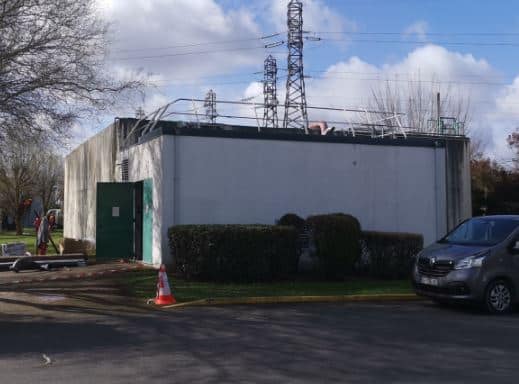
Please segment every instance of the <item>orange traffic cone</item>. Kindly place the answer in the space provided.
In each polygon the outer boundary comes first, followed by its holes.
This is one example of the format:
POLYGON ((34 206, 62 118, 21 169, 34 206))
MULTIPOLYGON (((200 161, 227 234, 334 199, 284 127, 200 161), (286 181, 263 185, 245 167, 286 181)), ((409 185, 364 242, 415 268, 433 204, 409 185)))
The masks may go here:
POLYGON ((176 300, 172 294, 170 288, 166 272, 166 267, 162 264, 159 270, 157 288, 157 292, 156 297, 153 302, 157 305, 164 305, 175 304, 176 300))

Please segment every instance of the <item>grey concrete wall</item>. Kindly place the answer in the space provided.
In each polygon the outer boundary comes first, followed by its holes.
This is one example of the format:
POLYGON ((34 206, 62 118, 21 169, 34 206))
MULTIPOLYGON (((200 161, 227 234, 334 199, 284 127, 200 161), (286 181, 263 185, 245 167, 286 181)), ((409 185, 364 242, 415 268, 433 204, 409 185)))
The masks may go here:
POLYGON ((164 219, 163 236, 170 225, 177 224, 217 223, 272 223, 284 213, 293 212, 305 217, 314 214, 336 212, 350 213, 359 218, 363 229, 372 230, 423 233, 426 245, 444 234, 445 212, 445 185, 444 148, 434 148, 284 141, 176 136, 164 136, 164 203, 164 219))
POLYGON ((64 213, 64 237, 68 238, 95 241, 96 221, 96 182, 107 182, 116 181, 117 139, 115 133, 115 127, 111 125, 76 148, 65 158, 64 213))
POLYGON ((446 142, 446 153, 445 153, 447 168, 446 166, 447 204, 447 222, 448 230, 452 229, 462 221, 470 217, 472 213, 471 204, 470 152, 470 141, 456 141, 452 140, 446 142))

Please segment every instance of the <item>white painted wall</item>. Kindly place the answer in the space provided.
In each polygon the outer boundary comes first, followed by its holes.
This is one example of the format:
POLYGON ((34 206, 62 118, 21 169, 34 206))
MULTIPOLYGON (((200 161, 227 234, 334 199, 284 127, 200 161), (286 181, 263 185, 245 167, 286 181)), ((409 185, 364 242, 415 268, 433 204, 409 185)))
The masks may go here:
POLYGON ((349 213, 357 217, 365 230, 423 233, 426 246, 443 235, 445 227, 445 165, 443 148, 432 148, 268 140, 177 136, 163 136, 163 161, 164 171, 162 249, 169 255, 167 244, 167 228, 175 224, 232 223, 272 223, 283 214, 293 212, 305 217, 314 214, 337 212, 349 213))
MULTIPOLYGON (((250 139, 199 137, 165 135, 129 149, 129 181, 137 181, 149 178, 153 180, 153 265, 171 261, 167 233, 169 227, 176 224, 231 223, 272 223, 283 214, 293 212, 305 217, 314 214, 337 212, 350 213, 359 219, 364 230, 422 233, 426 245, 445 234, 447 226, 445 148, 436 148, 250 139)), ((95 189, 97 181, 117 181, 120 170, 117 164, 123 157, 115 152, 116 142, 113 127, 109 127, 73 151, 67 158, 65 172, 65 237, 95 240, 95 189)), ((470 195, 470 184, 463 184, 460 200, 465 206, 464 194, 470 195)))
POLYGON ((162 263, 163 254, 166 259, 169 252, 167 245, 167 225, 165 228, 166 232, 166 236, 163 235, 164 223, 162 216, 164 211, 163 204, 164 199, 163 195, 162 180, 164 179, 163 175, 162 152, 164 137, 160 137, 140 145, 131 147, 128 154, 129 164, 129 181, 135 182, 147 179, 152 179, 153 185, 153 192, 152 196, 153 202, 153 222, 152 245, 152 255, 153 265, 158 266, 162 263), (164 238, 166 243, 162 244, 164 238))

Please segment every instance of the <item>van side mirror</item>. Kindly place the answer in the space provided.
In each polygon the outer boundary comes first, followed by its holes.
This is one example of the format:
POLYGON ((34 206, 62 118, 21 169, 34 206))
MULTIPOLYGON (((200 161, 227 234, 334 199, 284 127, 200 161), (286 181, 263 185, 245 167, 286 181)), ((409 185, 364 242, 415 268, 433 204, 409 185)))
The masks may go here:
POLYGON ((519 254, 519 240, 516 240, 514 244, 513 242, 511 249, 513 254, 519 254))

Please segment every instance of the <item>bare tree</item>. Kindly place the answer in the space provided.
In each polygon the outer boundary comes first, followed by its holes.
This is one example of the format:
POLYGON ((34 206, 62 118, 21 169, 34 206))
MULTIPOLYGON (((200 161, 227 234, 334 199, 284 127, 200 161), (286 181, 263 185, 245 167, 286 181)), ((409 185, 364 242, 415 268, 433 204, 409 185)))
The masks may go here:
POLYGON ((142 84, 134 81, 119 81, 110 76, 105 69, 105 59, 107 47, 107 24, 100 19, 96 13, 93 0, 0 0, 0 136, 5 134, 8 130, 15 131, 23 127, 38 131, 57 132, 59 136, 65 133, 75 119, 95 110, 104 109, 113 104, 119 96, 130 90, 138 88, 142 84))
POLYGON ((51 208, 55 208, 63 200, 64 166, 63 158, 53 152, 51 146, 46 149, 40 151, 40 156, 44 161, 44 166, 39 169, 39 173, 35 175, 34 195, 40 197, 42 202, 42 207, 44 212, 51 208))
POLYGON ((0 143, 0 179, 0 206, 7 215, 14 217, 17 234, 22 234, 22 219, 24 212, 24 200, 32 198, 35 192, 36 177, 45 165, 44 161, 41 157, 40 150, 42 144, 40 136, 34 136, 29 140, 14 133, 5 134, 3 139, 0 143))
MULTIPOLYGON (((405 113, 400 118, 401 124, 406 127, 410 127, 420 132, 430 132, 432 128, 431 123, 437 120, 437 98, 438 87, 434 87, 434 81, 425 83, 419 79, 409 79, 407 83, 403 82, 392 82, 388 81, 371 90, 372 95, 369 109, 388 112, 382 115, 373 114, 367 118, 372 122, 378 120, 380 125, 393 127, 397 124, 393 118, 397 113, 405 113)), ((459 90, 449 86, 441 90, 441 101, 440 105, 441 115, 455 118, 468 126, 470 115, 470 98, 461 96, 459 90)), ((469 133, 465 129, 465 134, 469 133)))

